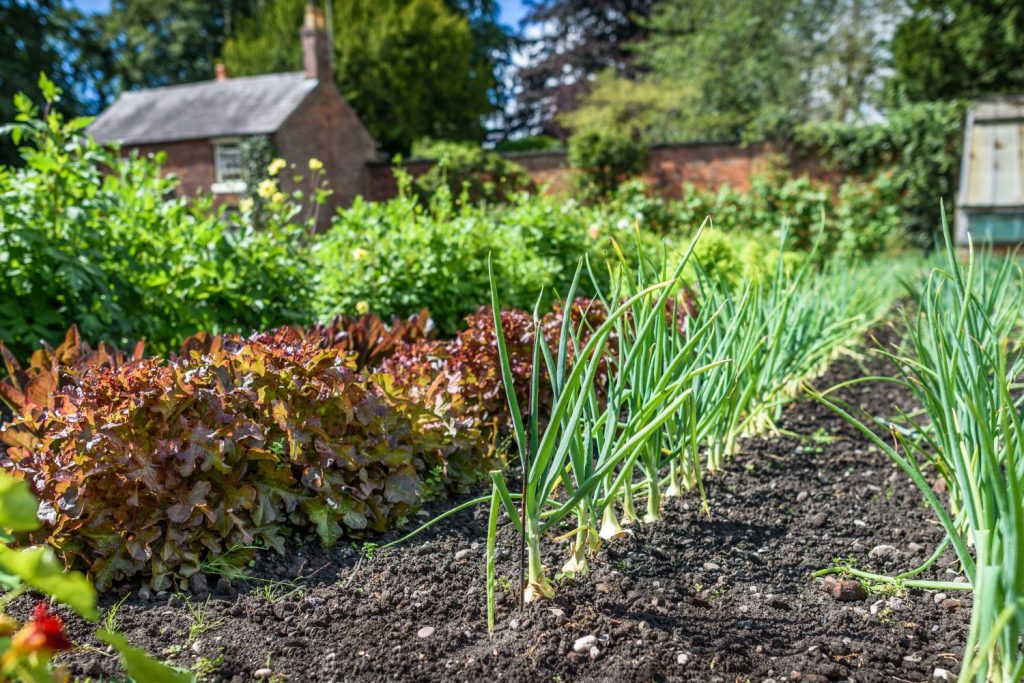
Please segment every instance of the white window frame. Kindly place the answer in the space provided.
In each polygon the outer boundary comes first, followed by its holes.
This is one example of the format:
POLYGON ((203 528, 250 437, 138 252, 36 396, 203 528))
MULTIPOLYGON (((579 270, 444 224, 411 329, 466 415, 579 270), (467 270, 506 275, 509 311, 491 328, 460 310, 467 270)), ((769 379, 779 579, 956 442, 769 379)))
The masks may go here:
POLYGON ((215 181, 211 187, 211 191, 216 194, 238 194, 246 191, 246 184, 242 178, 242 163, 240 145, 242 139, 235 137, 231 138, 221 138, 212 140, 214 148, 214 159, 215 181), (225 171, 227 170, 221 156, 224 149, 233 147, 238 150, 238 170, 237 177, 226 176, 225 171))

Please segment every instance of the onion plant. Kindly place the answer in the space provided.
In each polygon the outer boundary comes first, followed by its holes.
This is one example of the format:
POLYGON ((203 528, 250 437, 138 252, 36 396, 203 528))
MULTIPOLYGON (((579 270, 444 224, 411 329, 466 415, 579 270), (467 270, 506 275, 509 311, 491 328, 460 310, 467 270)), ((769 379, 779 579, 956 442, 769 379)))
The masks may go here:
MULTIPOLYGON (((567 569, 585 572, 588 556, 598 541, 598 528, 607 508, 624 487, 632 487, 632 469, 658 439, 662 427, 692 396, 693 378, 713 367, 696 367, 693 362, 700 335, 692 332, 684 343, 662 346, 666 301, 674 281, 669 280, 631 289, 615 288, 606 319, 581 347, 582 329, 572 329, 571 316, 565 316, 554 354, 540 331, 537 315, 529 419, 524 422, 516 395, 503 332, 497 335, 499 359, 524 480, 521 507, 518 511, 501 472, 493 473, 494 505, 501 503, 526 541, 527 573, 524 601, 554 596, 541 560, 540 539, 570 516, 574 518, 576 539, 567 569), (551 411, 541 431, 542 418, 536 398, 542 374, 549 378, 553 397, 551 411), (599 397, 596 388, 602 362, 608 366, 609 382, 606 397, 599 397), (618 329, 618 354, 609 353, 608 338, 618 329), (628 341, 623 341, 623 319, 631 319, 628 341)), ((500 301, 492 278, 491 293, 496 329, 500 331, 500 301)), ((566 297, 565 310, 570 310, 582 270, 582 263, 566 297)), ((656 491, 659 481, 656 470, 647 492, 656 491)), ((488 586, 489 603, 493 598, 493 585, 488 586)))
POLYGON ((945 541, 923 566, 893 578, 854 570, 854 575, 873 580, 943 590, 973 590, 975 595, 960 681, 1017 681, 1024 675, 1024 660, 1020 639, 1024 629, 1024 436, 1017 379, 1024 367, 1021 349, 1010 341, 1019 336, 1022 312, 1020 269, 1013 263, 976 262, 972 249, 967 265, 960 264, 947 233, 945 269, 936 269, 915 296, 917 312, 906 323, 910 348, 907 355, 889 354, 901 376, 892 380, 911 390, 928 420, 922 424, 908 418, 891 428, 895 442, 887 443, 868 425, 822 394, 814 395, 864 433, 915 482, 946 533, 945 541), (947 545, 953 547, 967 583, 928 581, 914 578, 932 564, 947 545), (945 502, 932 489, 932 477, 941 476, 947 482, 948 498, 945 502))

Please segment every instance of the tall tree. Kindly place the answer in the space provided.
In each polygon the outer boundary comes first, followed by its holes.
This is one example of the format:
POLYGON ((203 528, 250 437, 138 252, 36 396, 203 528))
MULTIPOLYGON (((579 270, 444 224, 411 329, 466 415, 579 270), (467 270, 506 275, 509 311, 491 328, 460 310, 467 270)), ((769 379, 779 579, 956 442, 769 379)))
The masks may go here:
MULTIPOLYGON (((16 93, 23 92, 38 101, 41 95, 37 86, 40 73, 45 73, 67 92, 72 79, 62 64, 61 43, 66 18, 61 0, 0 0, 0 45, 5 46, 0 52, 0 126, 11 122, 15 114, 13 99, 16 93)), ((14 163, 19 159, 8 136, 1 136, 0 141, 0 163, 14 163)))
POLYGON ((517 94, 515 108, 509 118, 509 128, 532 134, 542 133, 563 137, 568 133, 558 122, 557 115, 574 109, 589 88, 590 80, 600 73, 610 69, 622 76, 633 76, 635 59, 630 47, 646 36, 645 22, 655 4, 655 0, 534 0, 522 22, 523 44, 521 49, 524 65, 516 69, 517 94))
MULTIPOLYGON (((494 110, 491 93, 496 84, 493 59, 475 43, 472 27, 464 12, 454 10, 445 0, 350 0, 334 4, 333 27, 336 84, 387 153, 408 152, 414 140, 423 137, 445 139, 478 140, 483 136, 483 116, 494 110)), ((230 72, 241 75, 297 69, 301 67, 301 49, 297 37, 306 0, 277 0, 267 5, 260 16, 241 23, 235 35, 225 44, 224 57, 230 72)))
POLYGON ((109 13, 82 17, 74 25, 74 33, 67 37, 75 68, 91 80, 97 108, 102 108, 120 91, 210 79, 224 43, 238 19, 251 15, 259 0, 113 0, 109 13))
POLYGON ((822 118, 844 121, 851 121, 862 117, 868 110, 880 108, 885 82, 885 67, 889 57, 889 47, 896 18, 902 4, 899 0, 832 0, 822 20, 817 39, 821 46, 817 61, 809 75, 814 100, 813 113, 822 118))
POLYGON ((709 137, 737 137, 747 124, 766 111, 780 108, 803 117, 810 111, 813 90, 808 74, 809 67, 816 63, 819 46, 815 38, 820 34, 822 12, 829 3, 810 0, 779 0, 772 2, 757 0, 664 0, 651 15, 649 39, 637 48, 644 62, 654 74, 698 88, 701 94, 694 113, 701 119, 715 123, 702 134, 709 137))
POLYGON ((890 85, 894 94, 918 101, 969 97, 991 93, 1024 92, 1024 4, 1019 0, 910 0, 910 14, 898 26, 892 44, 892 59, 895 72, 890 85))

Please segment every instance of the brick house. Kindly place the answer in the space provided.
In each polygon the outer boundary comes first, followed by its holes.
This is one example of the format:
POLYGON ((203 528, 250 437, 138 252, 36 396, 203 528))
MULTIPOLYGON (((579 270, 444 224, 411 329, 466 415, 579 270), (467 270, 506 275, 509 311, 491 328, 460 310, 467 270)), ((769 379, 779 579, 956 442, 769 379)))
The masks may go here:
POLYGON ((322 160, 327 180, 333 190, 332 204, 347 205, 355 196, 363 193, 365 163, 377 157, 375 142, 358 117, 337 90, 331 73, 329 45, 322 13, 309 4, 300 33, 305 71, 229 79, 223 65, 218 65, 216 80, 123 93, 88 129, 98 142, 120 142, 123 150, 143 153, 166 152, 165 170, 179 177, 183 194, 213 193, 219 202, 235 203, 246 189, 242 171, 241 141, 248 136, 268 135, 281 157, 305 170, 310 157, 322 160))

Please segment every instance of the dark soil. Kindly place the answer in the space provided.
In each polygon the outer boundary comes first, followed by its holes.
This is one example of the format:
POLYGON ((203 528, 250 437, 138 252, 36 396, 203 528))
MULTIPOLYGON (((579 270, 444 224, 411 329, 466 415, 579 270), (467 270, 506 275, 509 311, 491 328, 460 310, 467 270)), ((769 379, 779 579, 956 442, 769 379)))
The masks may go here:
MULTIPOLYGON (((894 573, 918 566, 942 538, 914 485, 855 431, 821 405, 804 400, 788 406, 781 427, 795 436, 747 440, 727 471, 707 482, 712 517, 701 515, 697 498, 666 500, 664 522, 637 527, 630 538, 605 544, 590 576, 559 582, 557 600, 516 611, 511 583, 518 577, 516 544, 509 526, 503 527, 498 572, 509 591, 499 593, 498 630, 490 636, 486 630, 484 580, 485 508, 463 512, 405 545, 368 557, 354 545, 325 550, 310 542, 286 557, 262 556, 246 581, 213 577, 192 596, 132 594, 117 611, 117 623, 133 643, 185 667, 207 671, 206 680, 369 681, 381 680, 644 681, 931 681, 936 667, 957 672, 968 623, 971 597, 963 592, 939 605, 934 594, 913 590, 900 595, 870 594, 860 601, 838 602, 810 574, 840 556, 852 556, 859 567, 894 573), (596 651, 573 652, 575 640, 595 635, 596 651), (868 557, 879 544, 895 546, 888 559, 868 557), (205 606, 203 633, 189 607, 205 606)), ((885 416, 909 401, 889 385, 852 386, 842 398, 885 416)), ((76 675, 98 677, 117 674, 117 659, 103 651, 83 649, 64 658, 76 675)), ((821 386, 887 369, 883 361, 842 359, 817 384, 821 386)), ((947 555, 925 577, 953 580, 955 559, 947 555)), ((551 542, 548 566, 559 568, 567 547, 551 542)), ((73 634, 83 642, 92 642, 87 625, 74 623, 73 634)))

